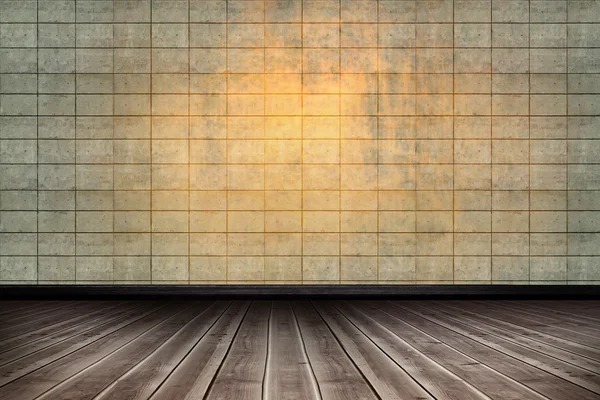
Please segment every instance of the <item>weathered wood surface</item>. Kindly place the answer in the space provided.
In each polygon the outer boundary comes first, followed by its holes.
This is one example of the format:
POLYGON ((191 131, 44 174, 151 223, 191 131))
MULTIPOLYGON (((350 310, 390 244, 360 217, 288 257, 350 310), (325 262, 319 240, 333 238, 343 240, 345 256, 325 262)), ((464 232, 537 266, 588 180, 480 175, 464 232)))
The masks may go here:
POLYGON ((21 400, 153 400, 194 399, 329 400, 414 399, 461 400, 587 400, 600 399, 600 302, 580 301, 242 301, 218 300, 177 302, 106 301, 0 302, 0 399, 21 400))

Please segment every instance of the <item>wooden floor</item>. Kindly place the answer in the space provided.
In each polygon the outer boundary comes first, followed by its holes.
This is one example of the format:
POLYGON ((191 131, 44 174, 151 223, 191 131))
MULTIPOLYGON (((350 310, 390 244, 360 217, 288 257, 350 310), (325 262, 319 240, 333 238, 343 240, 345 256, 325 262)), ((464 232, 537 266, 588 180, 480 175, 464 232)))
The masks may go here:
POLYGON ((544 399, 569 400, 600 399, 600 301, 312 301, 84 302, 15 302, 0 302, 0 400, 161 399, 267 399, 272 400, 303 399, 484 399, 517 400, 544 399))

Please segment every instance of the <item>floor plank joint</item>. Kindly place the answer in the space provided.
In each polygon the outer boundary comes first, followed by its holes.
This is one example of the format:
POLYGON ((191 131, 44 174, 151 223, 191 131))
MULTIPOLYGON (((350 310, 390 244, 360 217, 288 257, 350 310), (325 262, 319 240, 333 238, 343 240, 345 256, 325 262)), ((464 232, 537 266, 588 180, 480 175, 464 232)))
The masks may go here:
POLYGON ((186 301, 0 301, 0 399, 19 400, 222 400, 245 399, 268 400, 371 400, 375 399, 448 400, 600 400, 600 301, 454 301, 325 299, 263 300, 222 299, 186 301))

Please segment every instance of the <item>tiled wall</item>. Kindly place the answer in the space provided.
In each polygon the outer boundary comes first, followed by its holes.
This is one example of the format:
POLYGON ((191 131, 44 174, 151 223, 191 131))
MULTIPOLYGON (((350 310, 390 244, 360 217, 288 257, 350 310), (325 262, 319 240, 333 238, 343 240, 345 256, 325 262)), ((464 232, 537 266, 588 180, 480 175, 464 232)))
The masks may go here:
POLYGON ((599 283, 600 275, 600 1, 594 0, 304 0, 250 1, 152 0, 0 0, 0 283, 599 283))

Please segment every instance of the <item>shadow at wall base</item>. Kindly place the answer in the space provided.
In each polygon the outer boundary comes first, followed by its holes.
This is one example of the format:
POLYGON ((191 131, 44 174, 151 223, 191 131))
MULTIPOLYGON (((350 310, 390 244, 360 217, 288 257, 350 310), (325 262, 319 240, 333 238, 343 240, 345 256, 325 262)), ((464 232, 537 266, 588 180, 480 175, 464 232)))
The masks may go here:
POLYGON ((59 285, 0 285, 0 300, 64 300, 68 299, 139 300, 222 299, 255 299, 260 300, 285 299, 289 300, 312 299, 443 299, 449 300, 468 299, 509 299, 513 300, 534 299, 600 299, 600 285, 59 285))

